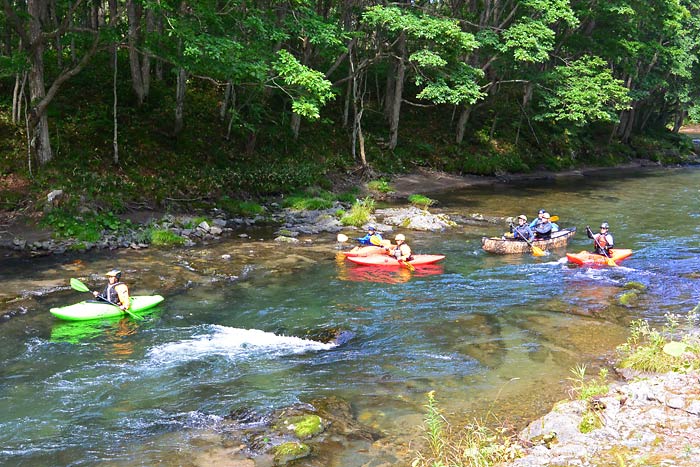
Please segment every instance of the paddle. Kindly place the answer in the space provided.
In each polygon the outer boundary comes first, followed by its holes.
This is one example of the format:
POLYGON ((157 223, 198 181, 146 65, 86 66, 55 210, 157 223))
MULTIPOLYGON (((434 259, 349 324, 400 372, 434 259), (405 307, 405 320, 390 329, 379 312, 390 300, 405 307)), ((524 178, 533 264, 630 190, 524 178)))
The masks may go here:
POLYGON ((550 218, 550 222, 555 222, 559 220, 559 216, 555 215, 556 216, 551 216, 550 218))
MULTIPOLYGON (((401 265, 405 267, 410 271, 415 271, 415 267, 407 261, 397 259, 397 260, 401 265)), ((373 245, 378 246, 382 246, 380 240, 375 236, 371 236, 370 241, 373 245)), ((388 248, 384 247, 387 251, 388 253, 388 248)))
POLYGON ((339 243, 343 243, 348 241, 349 237, 348 236, 341 233, 340 232, 337 236, 337 240, 339 243))
POLYGON ((589 227, 587 225, 586 229, 588 234, 593 238, 594 242, 603 253, 603 256, 605 256, 607 265, 612 267, 616 267, 618 266, 614 260, 610 257, 605 248, 603 248, 589 227))
MULTIPOLYGON (((531 253, 532 251, 533 256, 539 256, 537 257, 545 256, 546 254, 547 253, 540 248, 536 246, 528 239, 526 237, 520 236, 521 239, 522 237, 531 248, 531 253)), ((514 232, 516 228, 514 227, 512 223, 511 222, 511 227, 512 225, 514 232)))
MULTIPOLYGON (((71 288, 77 291, 82 292, 91 292, 89 288, 83 283, 77 279, 71 277, 70 282, 71 288)), ((129 310, 125 309, 123 311, 133 318, 137 320, 143 320, 144 318, 129 310)), ((118 305, 114 303, 102 296, 98 296, 97 298, 111 304, 111 305, 119 307, 121 309, 118 305)))

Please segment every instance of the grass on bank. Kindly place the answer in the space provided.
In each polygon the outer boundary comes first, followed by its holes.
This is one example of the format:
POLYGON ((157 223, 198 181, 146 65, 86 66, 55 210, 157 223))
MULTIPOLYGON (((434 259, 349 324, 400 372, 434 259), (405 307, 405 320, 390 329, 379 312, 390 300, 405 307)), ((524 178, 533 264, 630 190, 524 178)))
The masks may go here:
POLYGON ((411 465, 415 467, 490 467, 502 462, 512 461, 522 455, 523 449, 512 430, 503 424, 493 428, 483 420, 474 420, 460 428, 456 427, 445 419, 435 397, 435 391, 427 393, 426 413, 423 426, 425 432, 426 448, 418 450, 411 465))
POLYGON ((357 199, 351 208, 350 212, 346 213, 340 219, 341 223, 346 226, 350 226, 361 227, 369 221, 371 215, 374 211, 375 207, 375 200, 371 197, 367 197, 361 200, 357 199))
POLYGON ((624 368, 630 368, 642 371, 662 373, 669 372, 685 372, 700 369, 700 334, 691 331, 697 329, 700 305, 698 305, 683 318, 674 314, 665 314, 665 325, 660 329, 653 328, 647 320, 635 320, 630 324, 631 331, 627 341, 617 348, 620 358, 620 366, 624 368))

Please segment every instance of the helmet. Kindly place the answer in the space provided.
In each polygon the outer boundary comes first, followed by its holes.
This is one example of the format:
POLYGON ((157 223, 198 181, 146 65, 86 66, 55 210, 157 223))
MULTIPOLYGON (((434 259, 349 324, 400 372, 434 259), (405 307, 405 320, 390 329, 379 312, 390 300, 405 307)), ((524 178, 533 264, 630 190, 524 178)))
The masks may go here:
POLYGON ((546 211, 543 215, 543 218, 546 219, 550 219, 551 217, 552 216, 548 213, 546 211))
POLYGON ((523 219, 521 220, 527 221, 527 216, 523 214, 522 214, 517 217, 519 219, 523 219))
POLYGON ((609 229, 609 224, 607 222, 603 222, 600 226, 601 229, 609 229))
POLYGON ((405 236, 402 234, 397 234, 395 237, 395 241, 405 241, 405 236))
POLYGON ((544 209, 540 209, 538 212, 538 214, 543 214, 547 211, 544 209))
POLYGON ((119 280, 121 276, 122 272, 120 270, 116 269, 111 269, 113 270, 108 271, 105 275, 109 277, 113 276, 115 277, 119 280))
POLYGON ((376 231, 376 229, 374 225, 369 225, 367 228, 368 231, 376 231))

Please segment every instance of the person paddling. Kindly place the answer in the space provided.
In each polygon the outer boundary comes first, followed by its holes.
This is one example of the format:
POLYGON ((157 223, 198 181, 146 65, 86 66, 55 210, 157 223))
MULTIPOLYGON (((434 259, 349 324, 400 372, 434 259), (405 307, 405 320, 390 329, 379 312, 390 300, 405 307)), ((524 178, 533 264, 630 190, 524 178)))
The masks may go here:
POLYGON ((594 253, 610 258, 611 254, 611 250, 614 246, 614 240, 612 235, 609 231, 609 225, 607 222, 603 222, 600 226, 600 233, 593 234, 593 233, 589 226, 586 226, 587 236, 594 240, 594 253))
POLYGON ((523 240, 532 241, 534 238, 534 234, 531 229, 527 222, 527 218, 523 213, 517 217, 518 225, 513 228, 513 238, 519 240, 523 240))
POLYGON ((395 239, 396 245, 391 247, 387 248, 389 256, 392 256, 399 261, 409 261, 413 259, 412 252, 410 247, 405 241, 405 236, 402 234, 396 234, 395 239))
POLYGON ((382 239, 381 234, 377 232, 375 227, 372 225, 367 226, 367 234, 363 237, 357 239, 358 242, 363 245, 379 245, 382 239), (372 241, 372 237, 376 237, 374 241, 372 241))
POLYGON ((116 269, 112 269, 105 274, 108 278, 108 283, 104 290, 101 294, 96 291, 93 291, 93 295, 98 298, 119 306, 123 310, 127 310, 130 308, 131 302, 127 285, 120 281, 122 272, 116 269))
POLYGON ((534 230, 536 226, 540 223, 542 223, 544 218, 545 218, 545 213, 550 220, 551 228, 551 232, 556 232, 560 230, 559 225, 551 221, 558 219, 558 216, 553 216, 557 219, 552 218, 543 208, 538 211, 538 217, 533 220, 529 225, 530 229, 534 230))
POLYGON ((535 237, 538 239, 550 239, 553 230, 552 225, 550 221, 550 217, 549 213, 545 212, 542 217, 538 224, 534 228, 535 237))

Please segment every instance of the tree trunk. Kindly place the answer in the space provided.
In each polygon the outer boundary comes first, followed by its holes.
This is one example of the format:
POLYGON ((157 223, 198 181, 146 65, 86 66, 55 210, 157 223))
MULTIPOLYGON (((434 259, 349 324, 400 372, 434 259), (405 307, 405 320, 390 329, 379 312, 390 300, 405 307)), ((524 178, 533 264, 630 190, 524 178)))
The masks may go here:
MULTIPOLYGON (((30 98, 32 103, 41 102, 46 95, 44 76, 44 45, 42 37, 41 21, 44 4, 41 0, 28 0, 27 5, 30 17, 29 24, 31 65, 29 75, 30 98)), ((48 120, 45 112, 38 113, 33 103, 31 111, 30 140, 31 151, 36 157, 39 164, 43 165, 52 160, 53 155, 50 143, 48 124, 48 120)))
POLYGON ((132 86, 137 98, 137 105, 141 107, 147 95, 142 73, 142 67, 140 61, 140 55, 138 48, 140 37, 140 30, 142 9, 140 5, 136 5, 134 0, 127 0, 128 34, 128 47, 132 86))
POLYGON ((187 74, 186 70, 183 68, 179 68, 177 78, 176 97, 175 120, 174 132, 176 135, 180 133, 184 127, 184 105, 186 92, 187 74))
POLYGON ((390 124, 390 136, 389 149, 393 150, 396 148, 398 140, 398 133, 400 114, 404 84, 405 72, 405 63, 407 54, 406 45, 406 38, 405 33, 402 32, 399 39, 399 49, 400 57, 398 63, 395 83, 394 88, 394 92, 392 100, 390 124))
POLYGON ((228 80, 225 89, 224 95, 220 109, 219 118, 223 122, 228 112, 228 103, 231 98, 233 86, 232 84, 232 80, 228 80))
POLYGON ((674 121, 674 126, 672 130, 673 133, 678 134, 680 130, 683 125, 686 114, 686 111, 682 109, 683 108, 679 105, 677 109, 676 109, 674 121))
POLYGON ((456 138, 455 140, 457 144, 461 144, 463 141, 465 135, 467 123, 468 123, 472 110, 472 106, 468 105, 463 108, 460 114, 457 125, 456 132, 456 138))
POLYGON ((118 130, 118 115, 117 111, 118 99, 117 89, 118 75, 118 55, 115 48, 112 56, 113 60, 113 160, 116 166, 119 162, 118 130))

